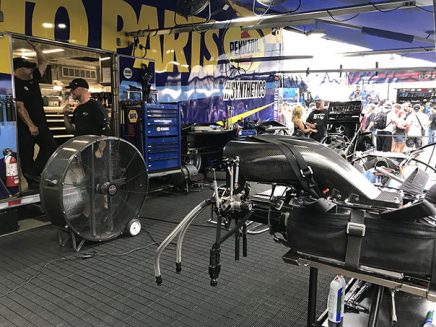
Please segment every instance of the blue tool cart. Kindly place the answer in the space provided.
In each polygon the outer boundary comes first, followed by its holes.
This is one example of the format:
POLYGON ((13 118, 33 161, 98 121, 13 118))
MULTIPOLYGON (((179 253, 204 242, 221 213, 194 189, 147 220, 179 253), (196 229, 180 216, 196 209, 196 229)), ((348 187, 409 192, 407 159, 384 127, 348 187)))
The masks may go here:
POLYGON ((141 151, 144 156, 148 170, 151 175, 168 172, 181 169, 181 139, 180 110, 178 104, 136 104, 128 103, 122 105, 124 113, 125 121, 123 130, 124 138, 135 144, 141 151))

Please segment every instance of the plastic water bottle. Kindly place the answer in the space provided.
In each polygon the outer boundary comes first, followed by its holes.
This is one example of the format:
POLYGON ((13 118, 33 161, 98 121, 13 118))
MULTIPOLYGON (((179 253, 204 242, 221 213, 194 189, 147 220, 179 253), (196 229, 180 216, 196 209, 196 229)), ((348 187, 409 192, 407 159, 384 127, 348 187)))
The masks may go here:
POLYGON ((343 317, 344 297, 344 291, 345 289, 339 275, 334 278, 330 284, 329 294, 327 302, 328 316, 328 320, 334 323, 340 323, 343 317))
POLYGON ((430 312, 429 310, 426 316, 426 319, 424 324, 423 327, 434 327, 436 326, 433 322, 434 310, 430 310, 430 312))
POLYGON ((343 295, 341 299, 342 299, 341 304, 341 314, 342 314, 341 318, 343 318, 345 306, 345 297, 346 285, 346 281, 343 275, 337 275, 341 283, 342 289, 342 293, 343 295))

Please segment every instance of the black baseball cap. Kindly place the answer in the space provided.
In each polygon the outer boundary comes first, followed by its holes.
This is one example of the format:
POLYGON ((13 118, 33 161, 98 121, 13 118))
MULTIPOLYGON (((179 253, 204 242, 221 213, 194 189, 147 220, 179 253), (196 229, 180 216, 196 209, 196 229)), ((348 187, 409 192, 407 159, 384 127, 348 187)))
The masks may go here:
POLYGON ((87 81, 85 79, 79 78, 75 78, 77 79, 73 79, 66 88, 71 88, 69 89, 73 90, 77 88, 80 87, 84 88, 89 89, 89 85, 87 81))
POLYGON ((19 57, 17 57, 13 59, 14 70, 24 67, 25 68, 32 68, 36 67, 36 63, 31 62, 25 59, 26 58, 19 57))

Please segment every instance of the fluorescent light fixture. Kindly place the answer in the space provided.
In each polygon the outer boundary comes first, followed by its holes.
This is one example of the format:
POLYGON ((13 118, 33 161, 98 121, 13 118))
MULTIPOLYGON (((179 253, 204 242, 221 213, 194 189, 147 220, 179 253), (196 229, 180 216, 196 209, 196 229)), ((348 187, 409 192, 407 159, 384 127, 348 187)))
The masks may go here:
POLYGON ((22 52, 21 55, 22 58, 33 57, 37 56, 36 55, 36 52, 29 51, 31 52, 22 52))
MULTIPOLYGON (((25 56, 30 57, 34 57, 36 56, 36 52, 35 51, 31 51, 26 49, 20 49, 21 53, 22 51, 21 56, 23 57, 25 56)), ((61 48, 54 48, 56 49, 51 49, 43 50, 42 52, 45 54, 56 53, 60 52, 64 52, 65 50, 61 48)))
POLYGON ((57 25, 59 27, 57 28, 64 29, 66 28, 66 24, 62 23, 61 23, 57 25))
POLYGON ((309 30, 307 33, 308 36, 321 37, 327 36, 326 35, 326 34, 325 30, 321 29, 312 29, 314 30, 309 30))
POLYGON ((47 54, 49 53, 53 53, 64 52, 64 49, 60 48, 54 48, 56 49, 51 49, 43 50, 43 53, 47 54))
POLYGON ((45 28, 49 29, 54 27, 54 24, 52 23, 44 22, 43 24, 42 22, 42 27, 45 28))

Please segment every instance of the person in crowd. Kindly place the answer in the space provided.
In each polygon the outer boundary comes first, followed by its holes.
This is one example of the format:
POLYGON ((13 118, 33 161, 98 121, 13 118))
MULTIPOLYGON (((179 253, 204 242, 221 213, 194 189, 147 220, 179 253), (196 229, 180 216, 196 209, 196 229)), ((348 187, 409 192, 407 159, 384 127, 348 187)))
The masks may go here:
POLYGON ((370 140, 370 144, 373 145, 374 143, 374 138, 376 130, 373 123, 375 116, 376 108, 376 104, 372 103, 367 106, 367 109, 362 122, 362 130, 367 133, 371 133, 367 136, 370 140))
POLYGON ((316 100, 315 105, 316 103, 316 109, 310 113, 306 121, 307 126, 317 132, 311 132, 310 137, 318 141, 320 141, 325 137, 327 132, 328 116, 328 111, 325 109, 323 100, 316 100))
POLYGON ((350 94, 349 99, 349 100, 354 101, 363 99, 362 98, 362 93, 361 89, 359 85, 356 85, 356 89, 350 94))
POLYGON ((89 91, 89 85, 85 79, 77 78, 70 82, 67 88, 71 88, 71 94, 73 99, 79 102, 79 104, 74 110, 68 103, 63 107, 64 121, 67 131, 74 133, 75 136, 86 135, 109 135, 110 133, 109 121, 105 110, 101 103, 91 98, 89 91), (72 112, 73 114, 72 118, 69 117, 72 112))
POLYGON ((370 129, 372 128, 371 124, 373 124, 373 126, 376 130, 376 145, 377 151, 387 152, 391 151, 392 143, 392 122, 395 117, 392 107, 389 103, 385 103, 384 105, 379 107, 375 116, 373 122, 371 122, 368 128, 370 129))
POLYGON ((401 108, 397 112, 394 108, 395 113, 396 111, 396 116, 393 121, 393 138, 391 151, 393 152, 402 153, 404 149, 405 145, 407 132, 409 127, 408 123, 406 121, 406 116, 407 114, 405 110, 400 107, 401 108))
POLYGON ((406 121, 408 123, 409 127, 406 143, 407 147, 413 149, 420 148, 423 144, 423 138, 425 134, 425 130, 426 118, 425 114, 421 112, 421 104, 415 104, 411 113, 407 116, 406 121))
POLYGON ((294 131, 293 135, 296 136, 301 137, 306 136, 310 136, 311 133, 315 133, 318 131, 315 129, 313 129, 307 126, 302 118, 304 109, 301 105, 297 105, 293 108, 292 115, 292 119, 294 126, 294 131))
POLYGON ((375 131, 374 124, 371 125, 371 128, 369 128, 371 123, 373 120, 375 116, 376 105, 372 103, 371 103, 367 106, 366 113, 364 114, 363 125, 363 130, 366 132, 371 132, 375 131))
POLYGON ((47 124, 39 83, 46 70, 48 61, 42 50, 41 46, 33 43, 29 43, 36 53, 37 64, 30 62, 23 58, 14 58, 13 62, 14 68, 14 79, 18 117, 17 122, 18 140, 19 154, 22 172, 28 183, 29 189, 38 188, 40 180, 40 175, 52 153, 56 150, 57 145, 47 124), (39 153, 34 161, 34 147, 36 143, 39 147, 39 153))
POLYGON ((210 123, 214 123, 218 121, 218 110, 216 105, 213 105, 211 109, 209 111, 208 118, 208 122, 210 123))
POLYGON ((294 133, 293 112, 293 111, 290 107, 289 103, 285 102, 283 108, 282 116, 283 120, 283 124, 289 129, 290 136, 291 135, 294 133))
POLYGON ((436 124, 436 103, 433 103, 431 107, 431 111, 429 116, 427 124, 428 130, 428 144, 431 144, 435 142, 436 124))

